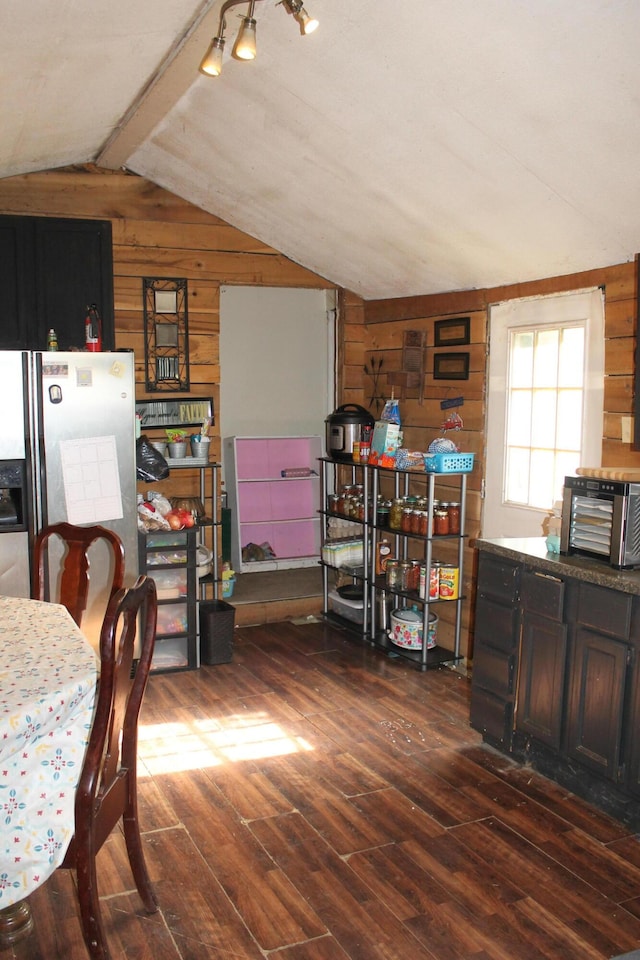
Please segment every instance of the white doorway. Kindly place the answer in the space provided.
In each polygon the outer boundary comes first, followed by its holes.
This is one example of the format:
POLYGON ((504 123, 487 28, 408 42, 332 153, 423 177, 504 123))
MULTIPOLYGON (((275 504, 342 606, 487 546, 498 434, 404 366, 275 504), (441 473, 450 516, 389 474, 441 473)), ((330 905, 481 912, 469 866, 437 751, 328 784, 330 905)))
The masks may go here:
POLYGON ((219 421, 221 436, 273 436, 324 435, 326 418, 333 408, 335 356, 335 294, 333 290, 229 286, 220 289, 220 359, 221 373, 219 421))
POLYGON ((486 538, 543 536, 543 523, 555 502, 561 499, 564 476, 573 474, 578 466, 600 466, 603 428, 604 346, 604 300, 602 291, 598 288, 561 295, 510 301, 490 306, 485 483, 481 535, 486 538))

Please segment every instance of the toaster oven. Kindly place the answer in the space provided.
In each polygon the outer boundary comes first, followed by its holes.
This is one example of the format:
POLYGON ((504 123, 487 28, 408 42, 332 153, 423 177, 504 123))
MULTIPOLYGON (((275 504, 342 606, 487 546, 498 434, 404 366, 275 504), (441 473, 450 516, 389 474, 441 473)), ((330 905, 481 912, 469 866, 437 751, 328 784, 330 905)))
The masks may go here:
POLYGON ((565 555, 574 554, 604 560, 616 568, 632 568, 640 565, 640 483, 635 483, 593 478, 583 476, 575 477, 565 477, 561 529, 560 553, 565 555))

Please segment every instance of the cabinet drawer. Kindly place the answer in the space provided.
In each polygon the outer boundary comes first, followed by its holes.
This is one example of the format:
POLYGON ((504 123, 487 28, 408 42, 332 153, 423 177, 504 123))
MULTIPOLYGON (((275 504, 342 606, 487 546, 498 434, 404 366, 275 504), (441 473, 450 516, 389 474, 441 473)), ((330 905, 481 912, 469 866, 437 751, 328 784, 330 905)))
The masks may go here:
POLYGON ((148 550, 159 549, 179 548, 186 549, 187 545, 187 530, 178 531, 153 533, 146 534, 146 546, 148 550))
POLYGON ((473 683, 498 695, 509 697, 513 694, 515 673, 515 657, 501 652, 492 648, 480 647, 475 652, 473 664, 473 683))
POLYGON ((559 621, 563 620, 565 589, 565 584, 562 580, 526 569, 522 574, 521 587, 522 606, 529 611, 544 617, 559 621))
POLYGON ((510 739, 513 724, 512 717, 513 708, 511 702, 507 702, 486 691, 474 688, 472 694, 470 712, 470 722, 472 727, 493 740, 504 743, 510 739))
POLYGON ((158 671, 184 669, 190 665, 190 661, 189 638, 175 638, 164 640, 161 638, 157 638, 154 650, 151 667, 151 671, 158 671))
POLYGON ((174 570, 163 569, 163 570, 154 571, 153 576, 156 585, 158 600, 186 598, 188 593, 188 579, 186 567, 179 567, 174 570))
POLYGON ((517 607, 509 607, 485 597, 480 596, 477 601, 476 610, 475 633, 475 646, 476 650, 486 647, 496 648, 509 654, 515 649, 517 641, 517 631, 518 611, 517 607))
POLYGON ((633 599, 631 595, 620 593, 606 588, 584 583, 579 583, 577 622, 604 634, 626 640, 629 637, 633 599))
POLYGON ((188 608, 186 603, 172 603, 158 605, 157 624, 157 634, 179 634, 186 633, 188 629, 188 608))
POLYGON ((515 601, 518 595, 520 567, 506 560, 480 553, 477 586, 478 593, 511 603, 515 601))

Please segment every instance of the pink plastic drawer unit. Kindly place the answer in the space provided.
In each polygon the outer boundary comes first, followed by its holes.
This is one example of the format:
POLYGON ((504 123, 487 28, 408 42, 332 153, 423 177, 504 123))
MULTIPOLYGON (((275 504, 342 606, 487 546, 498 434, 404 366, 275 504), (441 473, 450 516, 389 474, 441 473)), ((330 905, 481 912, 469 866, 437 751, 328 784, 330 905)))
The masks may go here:
POLYGON ((320 555, 320 468, 319 459, 322 455, 322 438, 318 436, 293 437, 231 437, 224 440, 226 476, 229 504, 235 525, 231 546, 233 569, 240 571, 247 569, 256 570, 263 561, 269 569, 307 565, 320 555), (242 549, 250 543, 269 544, 276 556, 260 560, 242 559, 242 549), (301 477, 282 476, 286 470, 305 470, 309 475, 301 477))

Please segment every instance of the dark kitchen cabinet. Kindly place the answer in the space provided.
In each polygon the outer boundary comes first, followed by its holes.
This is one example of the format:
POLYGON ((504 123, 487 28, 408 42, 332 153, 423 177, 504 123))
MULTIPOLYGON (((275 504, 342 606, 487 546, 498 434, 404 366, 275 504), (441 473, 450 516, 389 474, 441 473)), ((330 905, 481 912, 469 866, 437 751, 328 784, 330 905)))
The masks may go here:
POLYGON ((470 722, 487 741, 543 773, 636 829, 640 828, 640 570, 619 572, 595 561, 565 559, 557 555, 534 556, 538 548, 532 540, 531 556, 515 547, 504 556, 506 541, 480 541, 470 722), (505 575, 517 588, 505 590, 505 575), (495 543, 498 555, 483 546, 495 543), (511 628, 515 636, 509 648, 511 628))
POLYGON ((2 319, 0 323, 0 349, 46 349, 48 329, 53 328, 57 331, 59 350, 85 347, 84 323, 88 304, 96 303, 102 322, 102 343, 105 350, 114 349, 113 269, 111 225, 110 221, 11 216, 0 216, 0 280, 3 297, 2 319))
POLYGON ((594 584, 576 583, 573 588, 574 599, 572 603, 572 635, 569 654, 569 669, 570 683, 567 708, 567 754, 602 776, 615 782, 624 781, 626 774, 623 752, 625 728, 625 711, 634 657, 633 631, 634 601, 631 595, 612 591, 594 584))

